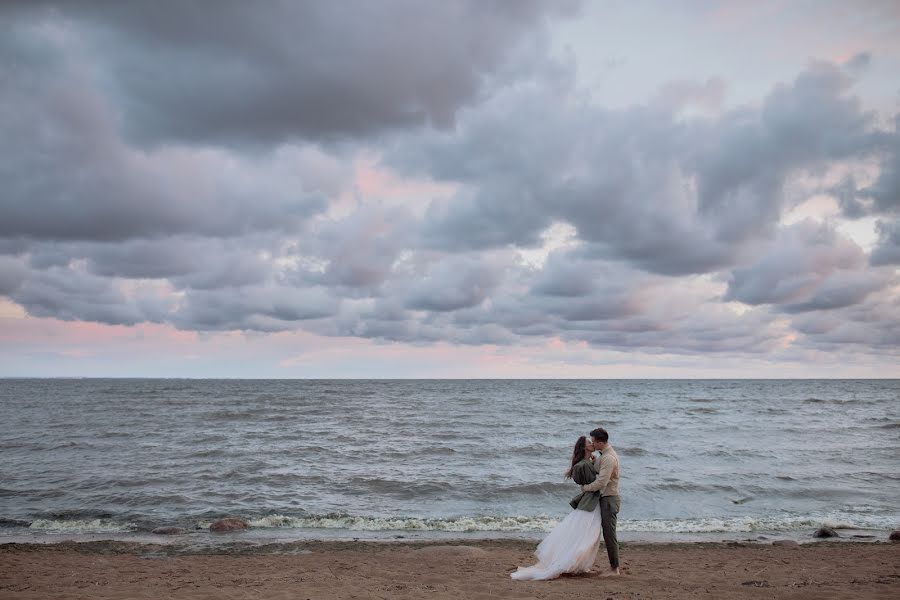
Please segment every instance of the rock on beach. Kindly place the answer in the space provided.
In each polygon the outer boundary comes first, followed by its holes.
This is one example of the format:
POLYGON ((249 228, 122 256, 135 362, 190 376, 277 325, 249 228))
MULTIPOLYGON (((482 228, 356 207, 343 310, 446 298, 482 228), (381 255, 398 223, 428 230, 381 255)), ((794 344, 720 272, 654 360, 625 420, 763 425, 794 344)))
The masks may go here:
POLYGON ((171 526, 167 526, 163 527, 159 527, 152 530, 152 534, 163 535, 180 535, 185 533, 186 531, 184 528, 171 526))
POLYGON ((824 538, 839 537, 837 532, 833 529, 829 527, 820 527, 813 535, 813 537, 820 538, 824 538))
POLYGON ((209 528, 211 532, 228 532, 238 530, 249 529, 249 524, 246 520, 237 518, 223 518, 225 519, 220 519, 212 523, 209 528))

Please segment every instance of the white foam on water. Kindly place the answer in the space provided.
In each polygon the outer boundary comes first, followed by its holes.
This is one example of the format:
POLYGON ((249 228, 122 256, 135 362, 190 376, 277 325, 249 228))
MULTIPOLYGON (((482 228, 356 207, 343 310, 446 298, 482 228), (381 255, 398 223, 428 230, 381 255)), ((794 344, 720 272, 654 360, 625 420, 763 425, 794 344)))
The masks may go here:
MULTIPOLYGON (((523 532, 550 531, 558 522, 557 518, 545 516, 498 516, 464 517, 448 519, 436 519, 393 517, 370 517, 335 514, 319 516, 295 517, 276 514, 250 520, 251 527, 269 528, 341 529, 363 531, 431 531, 454 532, 523 532)), ((837 529, 890 529, 896 527, 896 519, 871 517, 838 520, 820 517, 799 516, 795 517, 761 518, 748 517, 728 518, 715 518, 624 520, 619 521, 618 529, 624 531, 666 533, 703 533, 782 532, 799 531, 826 526, 837 529)))
POLYGON ((65 520, 38 519, 31 522, 29 530, 40 531, 50 533, 122 533, 134 531, 138 529, 137 525, 133 523, 121 523, 103 519, 65 520))
POLYGON ((783 516, 770 518, 753 517, 715 518, 703 518, 668 520, 624 520, 619 522, 619 529, 625 531, 673 533, 716 533, 787 532, 814 529, 824 526, 836 529, 892 529, 897 521, 889 517, 864 517, 856 516, 851 519, 843 518, 837 519, 820 516, 783 516))
POLYGON ((252 527, 278 527, 324 529, 342 529, 364 531, 431 531, 466 532, 487 531, 510 532, 545 531, 550 529, 558 523, 558 519, 544 516, 530 517, 523 516, 493 517, 463 517, 451 519, 432 519, 409 517, 368 517, 332 514, 323 516, 301 517, 290 517, 282 515, 272 515, 248 521, 252 527))
MULTIPOLYGON (((334 514, 307 516, 292 516, 273 514, 247 520, 252 528, 267 529, 321 529, 377 532, 382 531, 455 532, 461 533, 480 532, 512 533, 549 531, 559 522, 558 518, 544 515, 534 516, 479 516, 436 519, 417 517, 380 517, 334 514)), ((767 518, 751 517, 716 517, 673 519, 620 519, 618 525, 619 531, 680 534, 701 533, 736 533, 804 531, 826 526, 834 529, 883 530, 896 529, 900 518, 887 516, 861 515, 813 515, 807 516, 787 516, 767 518)), ((125 533, 139 531, 139 527, 133 523, 123 523, 105 519, 60 520, 37 519, 30 524, 29 529, 35 532, 50 533, 125 533)), ((207 530, 212 521, 202 520, 195 525, 207 530)))

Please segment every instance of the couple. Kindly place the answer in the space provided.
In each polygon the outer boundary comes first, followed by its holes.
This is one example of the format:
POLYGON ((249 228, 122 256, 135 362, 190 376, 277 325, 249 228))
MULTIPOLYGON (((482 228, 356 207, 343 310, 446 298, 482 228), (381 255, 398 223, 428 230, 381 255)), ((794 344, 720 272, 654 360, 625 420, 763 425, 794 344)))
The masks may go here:
POLYGON ((598 428, 590 432, 590 440, 585 436, 579 437, 574 448, 571 465, 565 476, 581 486, 581 492, 569 502, 573 509, 546 537, 538 546, 535 553, 539 563, 529 567, 520 567, 511 574, 512 579, 521 580, 552 579, 564 573, 584 573, 590 571, 597 555, 601 531, 604 539, 611 569, 603 575, 619 575, 618 543, 616 537, 617 514, 620 506, 618 486, 619 480, 619 459, 609 442, 609 436, 605 429, 598 428), (601 452, 599 458, 592 460, 593 451, 601 452))

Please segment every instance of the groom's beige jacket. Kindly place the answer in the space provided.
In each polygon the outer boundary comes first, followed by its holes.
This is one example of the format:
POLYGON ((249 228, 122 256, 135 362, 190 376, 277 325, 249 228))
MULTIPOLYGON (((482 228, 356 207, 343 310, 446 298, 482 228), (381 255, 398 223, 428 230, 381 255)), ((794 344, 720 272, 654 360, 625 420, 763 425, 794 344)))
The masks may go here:
POLYGON ((611 446, 607 446, 602 452, 601 456, 594 461, 594 465, 598 472, 596 480, 592 483, 581 486, 582 491, 587 492, 594 492, 599 491, 601 496, 619 496, 619 459, 617 454, 611 446))

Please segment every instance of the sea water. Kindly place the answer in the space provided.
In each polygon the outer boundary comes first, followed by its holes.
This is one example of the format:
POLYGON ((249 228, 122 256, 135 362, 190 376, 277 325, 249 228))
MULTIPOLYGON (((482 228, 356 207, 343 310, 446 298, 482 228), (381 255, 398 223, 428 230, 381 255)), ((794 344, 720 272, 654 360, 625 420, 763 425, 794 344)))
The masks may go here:
POLYGON ((889 530, 900 525, 900 380, 315 380, 29 379, 4 379, 0 389, 0 539, 67 533, 102 535, 145 532, 167 524, 195 530, 224 515, 246 518, 257 532, 303 532, 304 536, 331 538, 391 532, 442 535, 475 533, 495 537, 543 533, 565 515, 577 487, 563 478, 576 437, 605 426, 621 461, 619 530, 663 535, 805 532, 822 524, 859 530, 889 530))

